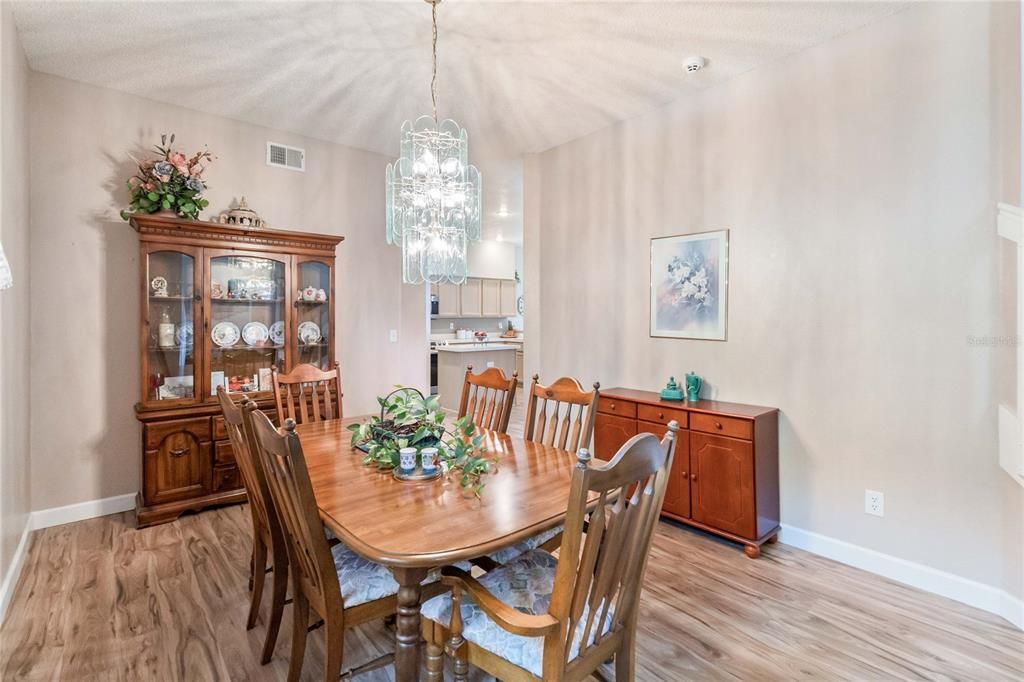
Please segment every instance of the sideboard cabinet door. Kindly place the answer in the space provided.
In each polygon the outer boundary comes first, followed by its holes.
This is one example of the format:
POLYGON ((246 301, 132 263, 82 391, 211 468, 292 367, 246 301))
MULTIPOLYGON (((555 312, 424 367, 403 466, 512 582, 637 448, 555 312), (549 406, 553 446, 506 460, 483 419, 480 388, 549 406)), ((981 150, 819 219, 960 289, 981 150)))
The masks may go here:
MULTIPOLYGON (((691 516, 690 455, 690 444, 687 431, 683 430, 677 432, 677 443, 663 505, 663 511, 676 516, 687 518, 691 516)), ((662 438, 666 429, 663 426, 660 433, 651 428, 650 431, 662 438)))
POLYGON ((690 454, 692 505, 692 520, 744 538, 756 539, 755 514, 753 446, 751 442, 720 436, 690 431, 690 454))
POLYGON ((635 420, 602 413, 597 413, 594 431, 594 456, 599 459, 610 460, 618 451, 621 446, 633 436, 637 434, 637 424, 635 420))
POLYGON ((202 418, 159 423, 146 426, 144 437, 146 448, 144 455, 144 489, 146 505, 151 505, 183 499, 203 494, 209 491, 212 470, 212 457, 210 437, 210 419, 202 418))

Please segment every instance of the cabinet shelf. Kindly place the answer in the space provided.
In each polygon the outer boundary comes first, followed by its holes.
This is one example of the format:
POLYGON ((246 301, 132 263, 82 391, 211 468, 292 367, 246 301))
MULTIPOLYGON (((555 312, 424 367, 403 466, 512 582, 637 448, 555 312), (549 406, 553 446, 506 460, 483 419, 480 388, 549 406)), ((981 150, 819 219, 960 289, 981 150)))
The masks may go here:
POLYGON ((224 303, 237 305, 244 304, 278 304, 284 302, 285 298, 265 299, 247 299, 215 298, 209 299, 214 303, 224 303))
POLYGON ((284 349, 284 345, 249 346, 245 345, 237 345, 235 346, 222 347, 216 346, 213 347, 213 352, 244 351, 268 351, 284 349))
POLYGON ((150 294, 149 299, 153 302, 173 302, 194 301, 194 296, 158 296, 150 294))

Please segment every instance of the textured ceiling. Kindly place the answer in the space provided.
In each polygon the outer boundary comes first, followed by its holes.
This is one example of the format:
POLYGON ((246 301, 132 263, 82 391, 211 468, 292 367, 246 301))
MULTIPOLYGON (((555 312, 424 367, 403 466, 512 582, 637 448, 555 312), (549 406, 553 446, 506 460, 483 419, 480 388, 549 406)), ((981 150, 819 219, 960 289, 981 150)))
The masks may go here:
MULTIPOLYGON (((430 8, 421 0, 369 2, 14 2, 15 19, 32 69, 216 114, 395 156, 399 129, 402 120, 429 112, 430 8)), ((833 2, 771 3, 686 2, 615 2, 446 0, 439 7, 439 114, 457 119, 469 131, 471 146, 483 143, 500 158, 544 150, 858 27, 900 9, 900 3, 833 2), (705 71, 687 77, 680 66, 684 57, 697 52, 710 61, 705 71)))

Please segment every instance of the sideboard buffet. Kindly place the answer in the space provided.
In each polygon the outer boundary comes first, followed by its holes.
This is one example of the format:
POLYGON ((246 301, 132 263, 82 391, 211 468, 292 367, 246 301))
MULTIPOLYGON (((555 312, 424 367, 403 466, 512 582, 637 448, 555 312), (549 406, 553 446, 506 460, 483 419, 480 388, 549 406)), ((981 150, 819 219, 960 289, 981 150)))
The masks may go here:
POLYGON ((648 431, 662 438, 670 421, 677 420, 680 429, 662 516, 740 543, 749 557, 758 558, 762 544, 776 542, 779 529, 778 430, 778 409, 774 408, 705 400, 679 402, 662 400, 658 393, 624 388, 614 388, 600 393, 594 433, 595 457, 608 460, 631 436, 648 431))
POLYGON ((335 250, 344 237, 185 220, 163 215, 136 215, 130 221, 140 240, 141 317, 140 324, 140 400, 134 409, 142 427, 142 479, 137 501, 137 521, 140 528, 176 519, 181 513, 246 500, 216 397, 217 386, 253 399, 265 409, 274 406, 269 372, 273 365, 284 371, 305 362, 327 369, 334 365, 334 286, 335 250))

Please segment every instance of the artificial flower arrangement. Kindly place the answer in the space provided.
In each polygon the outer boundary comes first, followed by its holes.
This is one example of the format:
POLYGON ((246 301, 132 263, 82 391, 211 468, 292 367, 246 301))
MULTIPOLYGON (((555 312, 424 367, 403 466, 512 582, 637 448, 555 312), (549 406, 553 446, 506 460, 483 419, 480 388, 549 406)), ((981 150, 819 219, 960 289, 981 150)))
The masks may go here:
POLYGON ((348 427, 352 434, 352 444, 365 452, 363 464, 374 465, 383 470, 392 470, 400 464, 399 449, 406 447, 424 448, 436 446, 442 469, 459 476, 460 485, 464 488, 472 487, 475 495, 479 497, 485 485, 482 481, 483 476, 492 470, 497 461, 496 455, 489 456, 484 444, 484 437, 468 416, 454 421, 454 428, 450 433, 445 427, 445 414, 436 396, 424 397, 418 390, 399 386, 395 392, 377 400, 381 407, 381 416, 348 427))
POLYGON ((155 213, 159 211, 174 211, 177 215, 194 220, 198 218, 200 211, 207 207, 209 202, 201 196, 207 187, 202 177, 205 165, 215 158, 205 149, 189 157, 172 147, 176 136, 163 134, 161 138, 161 144, 154 147, 159 157, 142 161, 133 158, 138 166, 138 173, 127 181, 132 198, 129 208, 120 212, 123 219, 128 220, 133 213, 155 213))

